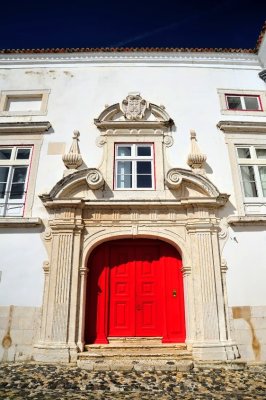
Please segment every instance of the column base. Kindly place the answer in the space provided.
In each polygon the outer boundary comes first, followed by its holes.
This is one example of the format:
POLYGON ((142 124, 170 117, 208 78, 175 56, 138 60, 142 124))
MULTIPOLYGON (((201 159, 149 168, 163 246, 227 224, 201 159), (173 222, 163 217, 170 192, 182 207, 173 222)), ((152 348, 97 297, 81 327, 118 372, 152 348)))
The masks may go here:
POLYGON ((33 360, 40 362, 49 362, 54 363, 52 362, 67 363, 73 363, 77 362, 78 349, 76 345, 71 345, 63 343, 54 343, 40 342, 34 345, 33 360))
POLYGON ((192 346, 192 352, 194 360, 211 361, 211 360, 218 361, 234 360, 240 358, 240 355, 236 343, 229 341, 224 342, 194 342, 192 346))

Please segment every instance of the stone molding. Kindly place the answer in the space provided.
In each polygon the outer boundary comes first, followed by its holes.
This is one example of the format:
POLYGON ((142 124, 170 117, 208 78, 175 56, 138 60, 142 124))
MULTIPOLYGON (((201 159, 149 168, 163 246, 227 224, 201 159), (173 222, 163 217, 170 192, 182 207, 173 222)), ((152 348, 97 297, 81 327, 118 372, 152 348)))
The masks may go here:
POLYGON ((0 65, 6 66, 11 64, 20 65, 38 65, 57 64, 61 65, 78 64, 98 64, 119 63, 140 63, 144 62, 147 64, 163 64, 170 65, 181 64, 190 65, 194 67, 195 63, 207 65, 220 64, 224 66, 228 65, 229 69, 233 64, 235 68, 245 65, 259 69, 261 69, 257 54, 243 53, 209 52, 153 52, 147 52, 104 52, 64 53, 47 54, 43 53, 35 54, 0 54, 0 65))
POLYGON ((0 123, 0 134, 2 133, 6 134, 11 133, 16 133, 20 134, 21 133, 25 133, 29 134, 31 133, 35 134, 40 133, 44 133, 48 131, 51 127, 51 123, 49 121, 46 121, 42 122, 8 122, 0 123))
POLYGON ((0 228, 6 227, 11 228, 28 228, 37 227, 42 225, 42 221, 40 218, 36 218, 12 217, 0 217, 0 228))
POLYGON ((261 225, 265 226, 266 224, 266 216, 264 215, 259 216, 259 215, 240 216, 236 215, 232 215, 232 216, 227 217, 227 223, 232 226, 236 226, 255 225, 253 226, 261 225))
POLYGON ((218 125, 217 123, 217 128, 226 133, 255 133, 259 134, 260 133, 266 133, 266 122, 259 122, 239 121, 219 121, 218 125))

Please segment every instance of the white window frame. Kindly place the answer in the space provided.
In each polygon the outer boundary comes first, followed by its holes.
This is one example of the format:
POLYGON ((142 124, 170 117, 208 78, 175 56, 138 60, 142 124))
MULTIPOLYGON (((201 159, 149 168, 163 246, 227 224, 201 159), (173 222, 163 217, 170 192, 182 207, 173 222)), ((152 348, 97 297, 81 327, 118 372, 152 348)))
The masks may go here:
POLYGON ((23 145, 1 145, 0 150, 7 149, 11 150, 11 154, 10 159, 0 159, 0 167, 5 167, 9 168, 6 185, 4 197, 0 199, 0 217, 23 217, 24 213, 28 185, 29 175, 32 157, 33 151, 33 146, 23 145), (24 193, 21 199, 10 199, 11 188, 13 180, 14 173, 17 167, 27 167, 27 170, 24 183, 24 193), (19 149, 30 149, 29 159, 17 159, 17 153, 19 149))
POLYGON ((261 181, 259 171, 260 166, 266 166, 266 159, 261 159, 257 158, 256 153, 256 149, 262 149, 266 150, 266 146, 258 145, 236 145, 235 148, 236 152, 236 156, 238 163, 239 169, 239 173, 241 181, 242 193, 245 203, 249 203, 260 202, 266 201, 266 193, 264 196, 261 181), (257 196, 246 196, 244 188, 243 179, 241 170, 241 166, 248 166, 253 167, 257 196), (250 153, 251 158, 241 158, 238 153, 238 149, 242 148, 248 148, 250 153))
POLYGON ((153 190, 155 189, 154 166, 154 143, 115 143, 115 157, 114 180, 114 189, 123 191, 128 190, 139 190, 137 191, 153 190), (118 187, 117 183, 118 169, 118 161, 130 161, 132 164, 132 187, 122 188, 123 187, 118 187), (151 164, 151 179, 152 183, 151 187, 137 187, 137 161, 149 161, 151 164), (151 156, 137 156, 137 149, 140 147, 150 147, 151 151, 151 156), (131 156, 119 156, 118 151, 119 147, 131 147, 131 156))
POLYGON ((49 89, 45 89, 41 90, 17 90, 1 91, 0 104, 0 116, 6 117, 19 116, 24 116, 31 115, 29 116, 40 115, 46 115, 47 111, 48 99, 50 91, 49 89), (33 110, 11 111, 7 110, 7 105, 10 99, 14 99, 23 101, 23 99, 28 99, 30 98, 41 98, 40 110, 33 110))
POLYGON ((253 90, 233 89, 219 89, 217 90, 219 97, 221 110, 221 114, 226 115, 233 115, 254 116, 266 116, 266 92, 264 91, 253 90), (247 110, 244 101, 244 97, 256 97, 258 100, 259 110, 247 110), (242 106, 242 109, 239 110, 235 109, 229 109, 227 99, 227 97, 240 97, 242 106))
POLYGON ((235 218, 246 218, 251 222, 256 220, 256 218, 266 218, 266 197, 245 197, 242 182, 242 177, 240 169, 241 161, 239 164, 239 159, 237 153, 237 148, 243 147, 266 148, 266 122, 220 121, 217 126, 217 127, 223 131, 225 139, 225 143, 227 144, 232 177, 233 188, 235 197, 235 202, 234 202, 236 209, 235 218))
POLYGON ((256 95, 242 95, 227 93, 229 94, 225 94, 226 101, 228 110, 239 111, 263 111, 260 99, 260 96, 256 95), (231 109, 229 105, 228 98, 231 97, 240 98, 241 108, 242 109, 231 109), (245 98, 255 98, 257 101, 257 106, 259 106, 255 109, 247 110, 245 100, 245 98))

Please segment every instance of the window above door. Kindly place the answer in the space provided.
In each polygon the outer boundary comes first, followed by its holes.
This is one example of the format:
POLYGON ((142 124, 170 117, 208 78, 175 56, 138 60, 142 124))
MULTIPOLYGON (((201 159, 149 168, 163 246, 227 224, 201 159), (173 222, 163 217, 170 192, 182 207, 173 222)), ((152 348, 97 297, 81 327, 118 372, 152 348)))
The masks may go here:
POLYGON ((149 189, 154 189, 154 153, 153 144, 144 143, 140 144, 132 143, 123 143, 119 144, 115 144, 115 171, 114 188, 119 190, 138 189, 142 190, 149 189))

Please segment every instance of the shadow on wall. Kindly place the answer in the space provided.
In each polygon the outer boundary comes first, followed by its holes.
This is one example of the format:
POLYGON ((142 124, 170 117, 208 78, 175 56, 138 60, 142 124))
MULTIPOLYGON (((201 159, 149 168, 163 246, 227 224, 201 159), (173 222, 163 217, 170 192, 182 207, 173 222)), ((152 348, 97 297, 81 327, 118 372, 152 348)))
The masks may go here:
POLYGON ((240 307, 232 307, 233 317, 235 319, 244 319, 248 325, 249 328, 252 336, 252 349, 255 357, 255 361, 260 361, 261 357, 261 346, 259 341, 256 336, 254 327, 251 321, 251 307, 247 306, 244 306, 240 307))

